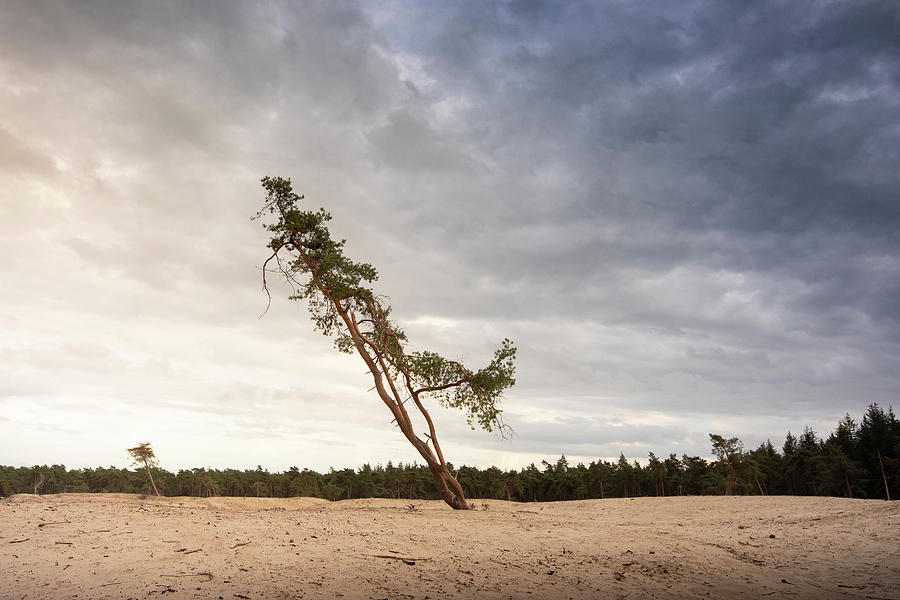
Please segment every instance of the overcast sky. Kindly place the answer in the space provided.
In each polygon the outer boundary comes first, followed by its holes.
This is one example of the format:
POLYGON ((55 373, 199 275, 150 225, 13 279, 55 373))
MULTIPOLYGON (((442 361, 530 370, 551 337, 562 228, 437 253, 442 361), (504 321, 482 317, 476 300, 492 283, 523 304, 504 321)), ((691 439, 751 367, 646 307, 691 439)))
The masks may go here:
POLYGON ((258 268, 267 257, 265 231, 249 218, 263 203, 262 175, 290 176, 309 206, 333 213, 332 232, 348 239, 347 253, 380 269, 375 291, 389 296, 414 349, 432 349, 480 368, 505 336, 519 345, 518 384, 502 401, 513 439, 468 430, 463 414, 434 409, 445 453, 455 465, 519 467, 565 453, 571 461, 670 454, 709 455, 708 432, 740 437, 749 448, 811 425, 823 437, 846 412, 858 419, 869 403, 896 404, 900 382, 900 8, 896 1, 659 2, 188 2, 12 0, 0 3, 0 464, 127 465, 126 447, 149 440, 164 468, 341 468, 417 458, 371 387, 360 358, 338 354, 279 285, 267 316, 258 268))

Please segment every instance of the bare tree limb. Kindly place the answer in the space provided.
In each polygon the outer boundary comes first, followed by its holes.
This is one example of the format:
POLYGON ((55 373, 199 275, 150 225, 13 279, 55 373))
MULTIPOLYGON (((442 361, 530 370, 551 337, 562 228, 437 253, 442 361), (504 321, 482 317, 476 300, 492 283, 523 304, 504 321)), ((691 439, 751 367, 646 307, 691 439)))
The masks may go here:
POLYGON ((261 267, 262 275, 262 285, 263 289, 267 295, 267 304, 265 310, 259 315, 258 319, 261 319, 268 311, 271 305, 272 297, 267 286, 266 275, 266 267, 273 258, 277 258, 279 248, 274 251, 272 255, 268 257, 261 267))

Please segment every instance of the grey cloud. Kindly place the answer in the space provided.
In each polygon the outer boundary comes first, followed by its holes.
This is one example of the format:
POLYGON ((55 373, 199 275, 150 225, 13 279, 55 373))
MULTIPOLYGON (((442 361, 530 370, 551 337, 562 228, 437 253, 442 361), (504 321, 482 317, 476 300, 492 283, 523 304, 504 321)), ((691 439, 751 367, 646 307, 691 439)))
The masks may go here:
MULTIPOLYGON (((824 393, 815 385, 870 378, 866 394, 884 398, 878 374, 892 371, 865 348, 896 348, 900 334, 889 302, 898 265, 881 257, 898 255, 896 171, 890 164, 898 149, 897 132, 883 127, 897 117, 897 43, 889 31, 897 13, 890 3, 874 3, 858 10, 840 4, 742 5, 699 3, 689 10, 671 5, 571 5, 513 15, 497 5, 476 5, 427 13, 429 36, 408 39, 406 50, 420 53, 435 84, 420 93, 427 102, 454 101, 474 150, 491 159, 493 167, 468 170, 472 186, 447 182, 419 195, 400 232, 419 242, 414 257, 437 276, 426 275, 407 309, 487 321, 525 341, 535 360, 523 356, 523 387, 540 380, 559 386, 560 374, 572 375, 572 385, 619 385, 594 374, 619 372, 633 381, 615 390, 638 406, 711 410, 735 407, 753 395, 774 395, 770 412, 809 393, 834 410, 847 400, 846 387, 824 393), (531 328, 522 324, 560 313, 573 320, 570 328, 531 328), (789 388, 797 378, 816 391, 789 388), (650 332, 675 330, 684 341, 650 332), (560 358, 555 340, 572 351, 560 358), (654 357, 644 348, 666 349, 654 357), (600 343, 591 336, 615 336, 600 343)), ((435 129, 418 139, 434 140, 435 129)), ((406 170, 412 180, 417 163, 406 170)))
POLYGON ((46 177, 52 175, 54 168, 54 163, 50 157, 32 148, 24 141, 19 139, 2 127, 0 127, 0 169, 11 174, 30 176, 36 175, 46 177))
POLYGON ((535 422, 510 411, 507 419, 514 424, 514 432, 509 440, 487 439, 487 436, 453 430, 447 439, 456 444, 475 445, 490 451, 499 448, 513 448, 517 452, 542 456, 551 461, 562 454, 589 457, 593 459, 618 457, 621 452, 627 456, 645 458, 650 451, 662 455, 668 452, 683 452, 706 454, 705 448, 706 444, 705 433, 699 436, 686 430, 683 426, 639 425, 618 422, 596 417, 561 417, 549 422, 535 422))
POLYGON ((382 163, 407 170, 414 169, 437 170, 441 171, 449 169, 461 173, 476 166, 466 156, 460 143, 445 135, 441 135, 423 118, 415 115, 404 109, 400 109, 388 114, 386 123, 371 129, 366 134, 366 138, 376 149, 375 164, 382 163))
MULTIPOLYGON (((446 20, 446 39, 468 51, 450 51, 441 46, 433 50, 433 69, 444 76, 444 94, 466 92, 487 95, 488 101, 475 104, 468 114, 475 133, 484 125, 500 137, 487 137, 495 152, 532 159, 529 151, 540 151, 566 139, 566 159, 575 168, 593 155, 579 152, 583 146, 637 151, 650 142, 671 150, 668 154, 645 156, 673 163, 673 152, 687 151, 685 169, 697 169, 722 186, 736 178, 745 185, 786 185, 811 179, 800 170, 806 157, 820 160, 837 151, 832 163, 853 156, 862 143, 880 134, 880 125, 896 108, 891 102, 892 77, 885 77, 897 49, 888 23, 896 19, 896 11, 884 3, 855 12, 837 5, 773 8, 698 6, 673 17, 686 22, 682 25, 650 14, 646 7, 607 8, 572 10, 537 36, 544 44, 543 56, 523 48, 525 33, 537 33, 537 25, 528 22, 511 25, 494 15, 495 7, 471 6, 446 20), (840 82, 864 89, 871 84, 884 90, 859 104, 847 106, 820 101, 819 96, 840 82), (498 75, 492 60, 510 60, 499 76, 515 82, 511 88, 490 88, 498 75), (460 76, 464 73, 491 71, 485 88, 460 76), (866 35, 852 36, 840 26, 847 20, 855 32, 854 20, 866 23, 866 35), (487 28, 490 35, 477 34, 487 28)), ((726 201, 720 192, 692 207, 687 188, 684 194, 647 207, 670 214, 679 227, 690 227, 692 217, 700 227, 718 224, 744 231, 748 216, 772 219, 757 224, 768 228, 796 227, 802 216, 810 216, 806 195, 788 189, 770 199, 767 190, 726 201), (788 219, 779 218, 778 211, 802 211, 788 219), (731 211, 732 201, 747 210, 731 211)), ((834 210, 847 206, 845 193, 838 191, 834 210)), ((604 211, 611 208, 601 196, 590 200, 604 211)), ((826 167, 814 171, 821 176, 834 170, 826 167)))
POLYGON ((524 423, 515 428, 522 439, 535 442, 545 446, 549 443, 559 444, 560 440, 564 438, 570 442, 581 446, 594 444, 607 446, 612 445, 629 445, 637 443, 651 445, 655 442, 666 446, 675 444, 685 438, 686 432, 678 427, 671 428, 648 425, 634 425, 621 423, 605 422, 597 418, 563 417, 552 423, 524 423))
MULTIPOLYGON (((900 217, 894 191, 900 183, 885 158, 896 156, 899 139, 884 126, 897 118, 897 42, 892 32, 898 13, 891 3, 871 3, 862 8, 808 3, 743 6, 699 3, 691 11, 664 6, 578 6, 552 14, 526 11, 510 21, 496 6, 471 5, 443 19, 443 30, 426 49, 442 94, 480 97, 465 113, 473 136, 500 162, 508 181, 522 181, 553 152, 573 179, 588 179, 548 215, 544 190, 518 185, 499 194, 519 210, 503 215, 504 238, 524 241, 524 253, 496 252, 461 228, 453 229, 466 263, 505 286, 539 289, 543 281, 567 292, 539 299, 524 311, 563 306, 579 315, 570 290, 582 287, 584 280, 616 283, 618 271, 636 266, 658 274, 685 263, 763 275, 774 289, 793 280, 823 290, 815 302, 825 314, 861 308, 876 319, 891 318, 892 310, 881 302, 858 299, 887 297, 893 288, 884 280, 866 278, 856 266, 871 256, 899 250, 894 225, 900 217), (619 231, 615 238, 572 236, 578 227, 619 231), (552 235, 535 238, 532 234, 537 223, 552 235), (822 261, 823 247, 837 261, 822 261), (860 293, 842 302, 851 289, 860 293)), ((492 209, 488 199, 482 218, 501 223, 492 209)), ((420 219, 448 217, 423 207, 420 219)), ((802 303, 781 308, 811 315, 802 303)), ((825 330, 835 323, 807 324, 825 330)))

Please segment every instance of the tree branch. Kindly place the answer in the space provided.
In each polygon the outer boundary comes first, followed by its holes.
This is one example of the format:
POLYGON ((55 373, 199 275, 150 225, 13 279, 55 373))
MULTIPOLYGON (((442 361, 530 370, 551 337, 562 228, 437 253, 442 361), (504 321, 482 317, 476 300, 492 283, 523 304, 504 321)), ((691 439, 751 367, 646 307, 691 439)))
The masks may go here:
POLYGON ((413 393, 412 397, 418 409, 425 418, 429 428, 430 434, 430 438, 434 445, 435 450, 442 466, 446 466, 446 462, 443 456, 439 442, 438 442, 434 425, 429 413, 424 407, 418 397, 418 393, 413 393))
POLYGON ((468 377, 452 383, 445 384, 440 386, 436 386, 426 387, 415 390, 414 394, 433 392, 448 389, 462 385, 462 384, 471 382, 471 378, 468 377))
POLYGON ((268 257, 261 267, 262 275, 262 286, 267 295, 267 305, 263 313, 259 315, 258 319, 261 319, 268 311, 271 305, 272 298, 267 286, 266 275, 266 266, 273 258, 277 258, 280 247, 274 251, 272 255, 268 257))

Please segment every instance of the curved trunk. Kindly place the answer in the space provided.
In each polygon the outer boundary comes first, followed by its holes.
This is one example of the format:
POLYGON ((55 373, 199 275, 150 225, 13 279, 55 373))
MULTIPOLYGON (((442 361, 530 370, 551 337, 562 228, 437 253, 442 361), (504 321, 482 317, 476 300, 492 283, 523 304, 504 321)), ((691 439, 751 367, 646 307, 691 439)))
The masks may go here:
POLYGON ((156 495, 160 497, 160 494, 154 481, 152 477, 152 474, 150 469, 149 464, 145 464, 146 468, 153 488, 156 495))
POLYGON ((355 317, 349 307, 344 307, 339 299, 335 298, 318 277, 314 264, 308 260, 301 250, 302 244, 294 240, 292 244, 297 248, 310 271, 313 283, 322 294, 334 307, 347 328, 355 348, 371 373, 378 395, 391 412, 398 426, 406 438, 416 449, 426 462, 432 474, 440 496, 449 506, 456 510, 466 510, 471 508, 457 479, 450 473, 437 442, 432 421, 428 413, 419 401, 417 394, 410 389, 413 401, 429 425, 430 437, 438 454, 436 456, 428 444, 416 435, 412 422, 382 354, 375 348, 375 356, 370 353, 365 345, 373 345, 360 331, 355 317))
MULTIPOLYGON (((396 422, 404 435, 426 462, 431 472, 440 496, 454 510, 467 510, 471 508, 458 481, 450 472, 442 458, 435 455, 425 442, 416 435, 409 416, 398 394, 390 376, 367 351, 364 338, 358 329, 354 318, 336 302, 338 310, 350 333, 357 351, 369 369, 379 396, 392 413, 396 422), (390 393, 384 384, 384 378, 389 382, 390 393)), ((433 441, 437 444, 430 418, 416 397, 415 403, 429 423, 433 441)))
POLYGON ((457 479, 451 474, 446 466, 437 464, 433 466, 429 463, 429 468, 435 481, 439 494, 444 501, 455 510, 467 510, 472 508, 465 498, 462 488, 457 479))

